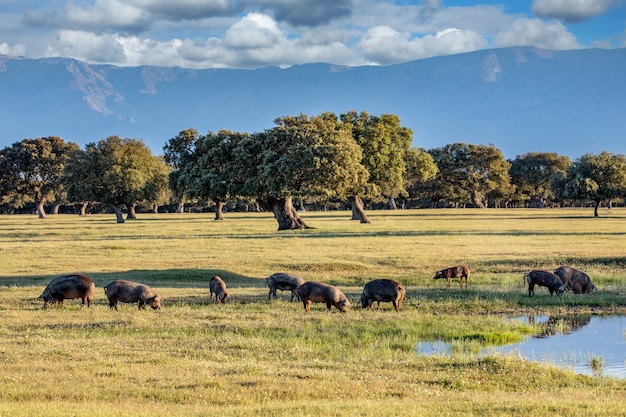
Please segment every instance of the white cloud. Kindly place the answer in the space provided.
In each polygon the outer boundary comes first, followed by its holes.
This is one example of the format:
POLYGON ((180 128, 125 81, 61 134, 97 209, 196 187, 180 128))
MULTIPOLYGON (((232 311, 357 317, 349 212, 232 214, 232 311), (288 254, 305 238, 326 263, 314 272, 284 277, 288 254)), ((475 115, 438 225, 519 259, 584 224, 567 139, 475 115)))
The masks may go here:
POLYGON ((224 37, 224 41, 225 45, 237 48, 255 48, 268 47, 276 44, 280 42, 281 32, 271 17, 257 13, 250 13, 240 21, 230 27, 227 31, 224 37))
POLYGON ((358 56, 343 43, 337 42, 318 45, 304 42, 298 38, 290 39, 284 34, 276 34, 273 43, 260 44, 256 47, 239 48, 235 49, 228 43, 218 38, 213 38, 206 40, 185 40, 179 50, 181 66, 193 68, 229 68, 233 67, 246 68, 254 68, 274 65, 284 67, 302 63, 321 62, 331 62, 346 65, 353 64, 358 61, 358 56))
MULTIPOLYGON (((325 62, 344 65, 361 65, 367 63, 384 65, 441 55, 465 52, 497 46, 531 45, 549 49, 568 49, 582 47, 566 25, 568 21, 593 16, 607 11, 623 0, 533 0, 533 12, 546 17, 557 17, 562 20, 528 18, 529 14, 510 14, 505 4, 485 5, 471 2, 432 0, 407 1, 353 0, 301 0, 296 11, 291 0, 12 0, 12 10, 0 12, 0 53, 40 56, 69 56, 90 62, 124 65, 158 65, 197 68, 252 68, 270 65, 284 66, 312 62, 325 62)), ((616 44, 623 39, 623 33, 617 33, 606 41, 616 44)))
POLYGON ((379 26, 369 30, 362 38, 358 46, 370 63, 380 64, 382 65, 441 55, 473 51, 487 46, 487 41, 479 35, 471 31, 450 28, 440 31, 435 35, 428 35, 418 38, 412 38, 410 33, 396 31, 388 26, 379 26))
POLYGON ((103 63, 124 63, 126 59, 123 47, 119 42, 116 35, 98 35, 91 33, 81 31, 65 30, 60 30, 58 34, 57 42, 47 48, 45 55, 51 57, 59 56, 64 57, 69 57, 90 62, 103 63))
POLYGON ((508 29, 500 33, 495 37, 494 42, 497 47, 522 46, 534 46, 545 49, 564 50, 580 48, 581 47, 574 36, 571 34, 563 24, 557 21, 547 22, 537 19, 524 19, 517 19, 508 29))
POLYGON ((615 5, 614 0, 534 0, 532 6, 532 10, 537 16, 545 18, 556 18, 571 22, 575 22, 585 20, 609 12, 615 5))
POLYGON ((142 38, 135 36, 130 36, 126 37, 121 37, 117 39, 118 43, 122 46, 126 61, 125 65, 136 66, 142 65, 165 66, 167 67, 180 66, 183 62, 180 56, 180 51, 184 42, 178 39, 173 39, 166 41, 158 41, 142 38))
POLYGON ((5 42, 1 43, 0 44, 0 55, 15 56, 21 56, 25 55, 26 51, 26 47, 24 44, 20 44, 12 45, 12 46, 5 42))
POLYGON ((46 50, 45 56, 64 56, 92 62, 134 66, 144 65, 165 66, 169 67, 178 66, 189 68, 254 68, 274 65, 285 67, 305 62, 331 62, 344 65, 352 65, 360 59, 354 51, 341 42, 328 42, 319 44, 289 37, 286 33, 281 32, 274 21, 269 16, 258 14, 249 14, 233 25, 224 38, 214 37, 206 39, 173 39, 162 41, 140 37, 135 35, 123 36, 112 34, 93 34, 81 31, 62 30, 58 32, 57 40, 46 50))

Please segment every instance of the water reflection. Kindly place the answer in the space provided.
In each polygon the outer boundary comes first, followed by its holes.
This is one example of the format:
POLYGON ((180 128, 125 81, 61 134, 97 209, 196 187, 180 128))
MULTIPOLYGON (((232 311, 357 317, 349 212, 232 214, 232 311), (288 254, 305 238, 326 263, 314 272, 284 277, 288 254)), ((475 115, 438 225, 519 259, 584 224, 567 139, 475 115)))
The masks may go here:
POLYGON ((525 321, 530 324, 539 325, 540 332, 532 337, 539 338, 543 338, 558 335, 568 335, 590 323, 592 315, 575 315, 541 316, 531 315, 526 318, 519 317, 515 319, 525 321))
MULTIPOLYGON (((528 323, 539 325, 540 331, 537 335, 530 337, 519 343, 497 347, 481 348, 478 355, 498 354, 513 355, 530 360, 542 362, 549 362, 557 366, 572 369, 579 374, 608 376, 626 378, 626 316, 573 316, 535 316, 513 318, 517 320, 523 320, 528 323)), ((448 356, 475 352, 475 347, 460 347, 458 342, 454 344, 439 341, 435 342, 420 342, 416 348, 418 355, 444 355, 448 356)))

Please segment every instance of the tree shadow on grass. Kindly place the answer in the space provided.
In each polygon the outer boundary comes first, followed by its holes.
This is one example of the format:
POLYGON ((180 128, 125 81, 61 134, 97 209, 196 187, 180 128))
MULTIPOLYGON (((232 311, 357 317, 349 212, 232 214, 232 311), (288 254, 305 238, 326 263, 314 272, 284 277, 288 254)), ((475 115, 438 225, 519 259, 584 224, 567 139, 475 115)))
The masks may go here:
POLYGON ((173 287, 177 288, 198 287, 207 287, 212 276, 217 275, 222 278, 229 287, 265 287, 265 277, 249 277, 225 270, 219 269, 168 269, 166 270, 135 270, 101 273, 88 273, 80 271, 69 271, 65 274, 30 276, 23 277, 9 276, 0 277, 0 286, 14 286, 18 287, 33 286, 44 286, 57 276, 75 274, 84 274, 94 280, 96 287, 102 288, 114 280, 129 280, 156 287, 173 287))

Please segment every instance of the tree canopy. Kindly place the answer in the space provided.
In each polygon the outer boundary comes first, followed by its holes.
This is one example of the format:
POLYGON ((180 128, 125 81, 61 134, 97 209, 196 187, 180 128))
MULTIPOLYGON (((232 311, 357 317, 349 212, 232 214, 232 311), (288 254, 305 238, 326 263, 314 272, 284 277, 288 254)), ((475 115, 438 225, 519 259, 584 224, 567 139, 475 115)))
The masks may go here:
POLYGON ((412 197, 417 197, 421 192, 427 183, 435 178, 439 171, 439 170, 431 154, 420 148, 412 148, 405 154, 405 176, 404 181, 408 195, 412 197))
POLYGON ((193 169, 197 159, 196 147, 200 137, 199 133, 196 129, 190 128, 180 132, 176 137, 170 139, 164 147, 164 160, 172 169, 168 176, 168 184, 178 203, 176 213, 182 213, 184 209, 185 199, 190 186, 189 170, 193 169))
POLYGON ((362 156, 361 149, 354 140, 349 129, 337 125, 336 118, 328 114, 310 117, 302 114, 297 116, 286 116, 275 120, 276 126, 263 132, 252 135, 242 146, 247 147, 247 152, 243 152, 251 169, 255 170, 255 175, 247 177, 253 179, 243 189, 247 195, 256 197, 273 211, 279 225, 279 230, 308 227, 300 218, 292 203, 293 196, 301 198, 315 196, 344 198, 355 190, 362 189, 368 178, 368 173, 361 163, 362 156))
POLYGON ((127 210, 127 217, 131 219, 136 218, 135 207, 138 202, 151 202, 158 199, 163 187, 167 186, 167 175, 169 170, 161 158, 153 156, 150 150, 138 139, 122 139, 116 136, 112 136, 95 143, 88 143, 83 155, 73 163, 68 166, 68 177, 82 181, 85 185, 77 188, 75 196, 92 201, 97 201, 111 206, 115 211, 118 223, 124 223, 122 211, 124 206, 127 210))
POLYGON ((249 136, 245 133, 234 132, 225 130, 221 130, 217 133, 210 132, 196 141, 196 157, 191 169, 185 169, 189 186, 189 195, 198 198, 211 199, 215 204, 215 220, 223 220, 223 205, 229 200, 233 199, 242 194, 242 184, 238 177, 238 168, 237 164, 238 156, 238 150, 242 141, 249 136))
POLYGON ((440 200, 447 199, 454 201, 461 201, 470 202, 477 207, 486 207, 488 194, 498 191, 503 195, 510 193, 511 187, 509 173, 510 163, 505 160, 501 152, 492 145, 488 146, 459 143, 453 143, 440 148, 429 150, 439 170, 438 174, 432 181, 431 185, 434 190, 438 190, 439 195, 432 196, 440 200))
POLYGON ((356 190, 351 197, 353 212, 353 219, 359 220, 363 223, 369 222, 363 208, 361 198, 388 198, 391 208, 396 208, 394 198, 403 195, 406 191, 404 182, 406 167, 405 161, 406 155, 410 148, 413 138, 411 130, 401 125, 398 115, 384 114, 379 117, 370 115, 366 112, 359 113, 352 111, 340 115, 341 122, 350 129, 351 135, 361 148, 362 152, 362 164, 369 173, 369 179, 366 187, 361 190, 356 190))
POLYGON ((570 168, 564 181, 564 186, 563 193, 566 198, 588 200, 594 201, 594 216, 598 218, 598 208, 602 201, 609 201, 614 198, 626 196, 626 156, 622 155, 618 155, 608 152, 602 152, 599 154, 586 154, 576 160, 570 168))
POLYGON ((400 199, 403 208, 409 205, 496 207, 522 204, 542 208, 546 203, 569 204, 578 201, 594 202, 596 217, 600 204, 626 197, 626 156, 606 152, 584 155, 572 164, 569 158, 555 153, 527 153, 508 162, 495 146, 455 143, 429 150, 411 147, 414 132, 402 126, 398 117, 389 113, 378 116, 350 111, 337 117, 333 112, 312 116, 302 114, 277 118, 272 128, 251 134, 226 130, 201 135, 193 127, 183 130, 165 144, 163 157, 154 156, 140 140, 111 137, 86 145, 84 150, 57 137, 27 139, 0 150, 0 194, 3 210, 24 207, 32 211, 34 204, 40 217, 45 217, 44 204, 53 202, 53 211, 61 204, 80 203, 83 214, 88 202, 99 202, 114 209, 118 222, 123 223, 122 210, 126 208, 129 220, 136 217, 135 206, 141 204, 151 204, 153 210, 174 196, 178 204, 177 212, 182 212, 185 202, 210 201, 215 202, 215 220, 223 220, 222 208, 230 201, 242 202, 272 211, 281 230, 308 228, 294 206, 304 210, 304 204, 340 207, 347 201, 351 203, 353 219, 368 223, 365 208, 380 206, 386 202, 390 208, 396 208, 396 199, 400 199))
POLYGON ((61 138, 52 136, 34 139, 25 139, 12 145, 0 151, 0 186, 4 199, 11 199, 16 206, 20 206, 27 202, 32 201, 36 203, 39 218, 46 218, 44 203, 63 193, 64 184, 62 178, 65 165, 68 161, 72 150, 78 149, 78 145, 71 143, 67 143, 61 138))
POLYGON ((512 161, 510 171, 511 181, 516 187, 517 194, 520 201, 529 202, 530 207, 543 207, 545 203, 548 199, 554 199, 555 195, 552 185, 552 181, 555 175, 566 173, 572 163, 568 156, 561 156, 555 153, 528 153, 517 157, 512 161))

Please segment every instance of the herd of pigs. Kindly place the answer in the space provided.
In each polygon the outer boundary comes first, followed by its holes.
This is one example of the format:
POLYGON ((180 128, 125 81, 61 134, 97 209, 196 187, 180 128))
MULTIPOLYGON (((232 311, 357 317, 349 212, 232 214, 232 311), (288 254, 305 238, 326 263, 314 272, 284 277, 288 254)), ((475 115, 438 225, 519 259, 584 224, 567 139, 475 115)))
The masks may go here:
MULTIPOLYGON (((329 312, 333 306, 342 312, 348 311, 352 305, 343 292, 335 286, 315 281, 305 281, 299 277, 288 273, 275 273, 266 279, 266 284, 269 288, 268 298, 277 297, 276 290, 291 291, 291 302, 296 298, 303 303, 305 311, 309 313, 311 303, 324 303, 329 312)), ((527 283, 529 296, 533 296, 535 286, 546 286, 551 296, 555 293, 560 296, 566 291, 571 291, 576 294, 592 294, 596 290, 588 275, 583 272, 568 266, 561 266, 553 272, 534 270, 523 276, 527 283)), ((57 277, 50 282, 39 297, 44 300, 44 308, 49 302, 62 304, 65 299, 82 299, 82 303, 89 307, 95 291, 95 282, 85 275, 74 274, 57 277)), ((105 294, 108 299, 110 308, 117 308, 118 303, 137 303, 140 310, 147 305, 155 309, 161 309, 161 299, 151 288, 143 284, 125 280, 115 280, 104 287, 105 294)), ((375 279, 365 285, 359 301, 363 308, 371 309, 374 302, 391 302, 397 312, 406 295, 405 287, 393 279, 375 279)), ((446 279, 450 285, 453 278, 459 278, 460 287, 468 287, 470 270, 467 266, 457 266, 437 271, 433 279, 446 279)), ((225 303, 228 295, 225 282, 218 276, 214 276, 209 280, 210 301, 225 303)))

